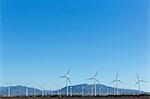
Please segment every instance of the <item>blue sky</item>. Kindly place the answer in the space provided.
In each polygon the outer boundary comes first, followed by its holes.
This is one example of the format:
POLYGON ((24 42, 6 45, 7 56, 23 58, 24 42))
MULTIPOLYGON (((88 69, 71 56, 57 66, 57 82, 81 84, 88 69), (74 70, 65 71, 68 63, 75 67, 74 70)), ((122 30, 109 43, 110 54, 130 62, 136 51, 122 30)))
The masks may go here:
MULTIPOLYGON (((136 81, 136 73, 138 73, 142 79, 150 82, 149 75, 148 51, 148 29, 149 31, 148 22, 148 0, 81 0, 43 0, 4 0, 1 4, 1 25, 2 37, 0 49, 1 49, 1 86, 11 82, 15 85, 29 83, 30 86, 39 87, 43 85, 48 89, 55 89, 57 84, 60 88, 64 86, 64 80, 57 77, 64 75, 71 65, 71 80, 73 85, 81 83, 93 83, 90 81, 86 81, 87 78, 93 75, 98 69, 99 73, 98 78, 102 84, 110 85, 110 83, 115 77, 116 72, 119 72, 119 78, 125 83, 119 87, 136 89, 134 85, 136 81)), ((143 90, 148 91, 148 84, 143 84, 143 90)))

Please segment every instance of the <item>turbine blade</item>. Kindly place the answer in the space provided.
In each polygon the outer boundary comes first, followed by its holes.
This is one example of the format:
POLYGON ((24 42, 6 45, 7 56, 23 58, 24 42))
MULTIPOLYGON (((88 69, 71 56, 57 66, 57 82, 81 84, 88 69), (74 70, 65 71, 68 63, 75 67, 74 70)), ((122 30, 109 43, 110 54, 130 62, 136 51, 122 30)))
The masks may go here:
POLYGON ((89 78, 86 80, 92 80, 96 78, 94 78, 89 78))
POLYGON ((98 74, 98 71, 97 71, 94 76, 95 78, 98 74))
POLYGON ((137 76, 138 81, 139 80, 139 76, 140 75, 136 74, 137 76))
POLYGON ((134 84, 136 85, 140 82, 138 81, 134 84))
POLYGON ((146 83, 146 81, 142 80, 139 81, 142 82, 146 83))
POLYGON ((58 78, 65 78, 67 76, 61 76, 58 78))
POLYGON ((99 80, 95 79, 98 84, 100 84, 99 80))
POLYGON ((116 79, 118 79, 118 71, 116 74, 116 79))
POLYGON ((67 80, 69 81, 70 84, 72 82, 70 80, 67 76, 67 80))
POLYGON ((117 81, 116 79, 111 82, 109 83, 113 83, 117 81))
POLYGON ((69 70, 68 70, 66 75, 68 75, 71 69, 71 68, 70 66, 69 70))
POLYGON ((123 84, 124 83, 120 80, 117 81, 123 84))

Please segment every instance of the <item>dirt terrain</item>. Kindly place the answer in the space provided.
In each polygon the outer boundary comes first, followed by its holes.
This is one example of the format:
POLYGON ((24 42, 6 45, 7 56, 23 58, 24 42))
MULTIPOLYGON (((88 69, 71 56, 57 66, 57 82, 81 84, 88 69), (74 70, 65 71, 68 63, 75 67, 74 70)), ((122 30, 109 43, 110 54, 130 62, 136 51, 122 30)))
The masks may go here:
POLYGON ((112 96, 107 96, 109 97, 8 97, 10 98, 6 97, 1 97, 0 99, 150 99, 150 96, 114 96, 116 97, 112 96))

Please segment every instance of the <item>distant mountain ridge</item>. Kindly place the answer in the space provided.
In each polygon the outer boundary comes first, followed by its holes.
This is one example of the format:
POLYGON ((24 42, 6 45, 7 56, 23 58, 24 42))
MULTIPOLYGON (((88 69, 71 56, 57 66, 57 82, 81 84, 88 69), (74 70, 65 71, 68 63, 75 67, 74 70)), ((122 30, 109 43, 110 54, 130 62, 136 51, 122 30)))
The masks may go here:
MULTIPOLYGON (((69 86, 69 93, 72 92, 73 95, 82 95, 83 92, 85 96, 86 95, 90 95, 95 93, 91 93, 94 92, 90 89, 94 87, 93 83, 92 85, 84 84, 77 84, 79 85, 69 86), (72 91, 71 92, 71 87, 72 87, 72 91)), ((97 85, 96 92, 97 90, 97 95, 108 95, 106 94, 112 95, 114 94, 114 90, 116 90, 112 87, 110 87, 105 85, 97 84, 96 87, 97 85)), ((25 86, 11 86, 11 95, 14 96, 21 96, 25 95, 25 86)), ((66 92, 66 87, 63 88, 58 90, 53 91, 49 90, 46 90, 44 91, 45 95, 56 95, 62 93, 60 94, 65 94, 66 92)), ((43 90, 38 89, 30 87, 28 87, 28 94, 30 95, 34 95, 34 94, 38 95, 42 95, 43 90)), ((137 90, 129 89, 118 89, 120 95, 121 94, 137 94, 138 92, 137 90)), ((0 87, 0 95, 7 96, 8 92, 8 87, 0 87)), ((141 93, 146 93, 143 91, 141 91, 141 93)))

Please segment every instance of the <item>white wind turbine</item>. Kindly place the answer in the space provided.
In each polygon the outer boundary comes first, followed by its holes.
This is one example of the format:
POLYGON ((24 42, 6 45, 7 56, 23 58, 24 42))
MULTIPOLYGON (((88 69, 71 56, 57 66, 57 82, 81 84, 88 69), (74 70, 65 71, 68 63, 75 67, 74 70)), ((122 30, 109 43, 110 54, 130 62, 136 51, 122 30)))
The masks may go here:
POLYGON ((143 83, 147 82, 140 79, 138 74, 136 74, 137 76, 137 80, 136 85, 138 85, 138 94, 141 94, 141 83, 143 83))
POLYGON ((84 86, 82 86, 82 96, 84 96, 84 86))
POLYGON ((9 98, 11 95, 11 84, 13 83, 9 83, 7 84, 8 88, 8 91, 7 94, 9 98))
POLYGON ((60 91, 59 90, 58 85, 56 85, 57 94, 55 95, 59 96, 60 95, 60 91))
POLYGON ((25 87, 25 95, 27 98, 28 94, 28 89, 27 85, 29 84, 26 84, 25 87))
POLYGON ((44 98, 45 94, 45 89, 42 85, 41 87, 42 89, 42 95, 44 98))
POLYGON ((71 83, 70 78, 69 80, 70 76, 69 75, 71 67, 70 69, 69 67, 69 69, 66 74, 66 75, 59 77, 61 78, 65 78, 66 82, 66 89, 67 87, 66 92, 66 96, 68 96, 68 82, 71 83))
POLYGON ((61 88, 59 90, 60 96, 61 98, 62 93, 61 92, 61 88))
POLYGON ((33 94, 35 98, 36 96, 36 89, 34 87, 34 94, 33 94))
POLYGON ((93 96, 93 87, 91 85, 91 96, 93 96))
POLYGON ((98 95, 97 94, 96 89, 97 91, 96 86, 97 88, 96 83, 96 81, 99 85, 100 84, 97 78, 96 78, 98 74, 98 72, 96 72, 94 76, 94 77, 89 78, 88 80, 93 80, 94 82, 94 96, 98 95))
MULTIPOLYGON (((116 79, 111 82, 112 83, 116 83, 116 95, 118 95, 118 87, 119 83, 123 83, 122 84, 124 83, 118 78, 118 71, 116 74, 116 79)), ((115 89, 114 92, 115 94, 115 89)))
POLYGON ((101 97, 102 93, 102 89, 100 84, 99 90, 99 94, 101 97))
POLYGON ((50 96, 52 96, 52 89, 50 87, 50 96))
POLYGON ((72 86, 70 86, 70 96, 72 96, 72 90, 73 92, 72 87, 72 86))
POLYGON ((56 85, 57 89, 57 94, 60 98, 62 95, 61 90, 61 86, 60 88, 61 85, 56 85))

